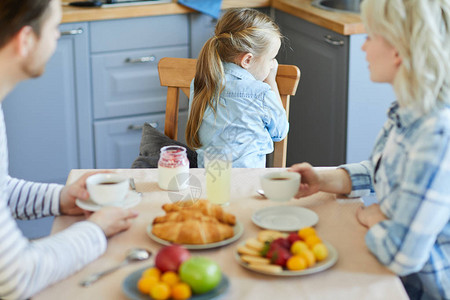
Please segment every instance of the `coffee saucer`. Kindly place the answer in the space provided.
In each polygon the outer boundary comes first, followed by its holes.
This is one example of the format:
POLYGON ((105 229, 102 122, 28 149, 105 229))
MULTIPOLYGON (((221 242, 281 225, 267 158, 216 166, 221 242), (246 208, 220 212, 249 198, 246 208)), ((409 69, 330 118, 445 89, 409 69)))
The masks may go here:
POLYGON ((315 212, 307 208, 295 206, 273 206, 260 209, 253 213, 251 218, 254 224, 265 229, 281 231, 296 231, 305 227, 313 226, 318 223, 319 217, 315 212))
POLYGON ((123 203, 112 204, 104 205, 100 205, 95 203, 90 199, 85 201, 83 200, 77 199, 76 201, 76 205, 81 208, 85 210, 91 211, 95 211, 99 210, 103 207, 109 206, 125 208, 130 208, 135 206, 140 202, 142 198, 140 194, 134 191, 129 191, 123 203))

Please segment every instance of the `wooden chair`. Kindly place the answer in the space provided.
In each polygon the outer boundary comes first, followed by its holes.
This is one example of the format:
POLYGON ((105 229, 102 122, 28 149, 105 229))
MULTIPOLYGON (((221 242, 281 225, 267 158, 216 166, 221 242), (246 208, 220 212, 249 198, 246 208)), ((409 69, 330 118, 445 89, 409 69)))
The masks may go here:
MULTIPOLYGON (((190 84, 195 75, 196 63, 196 59, 164 57, 158 62, 158 69, 161 86, 168 86, 165 119, 165 128, 164 133, 170 138, 176 140, 177 138, 179 101, 179 94, 180 88, 189 98, 190 92, 190 84)), ((300 72, 299 68, 293 65, 279 65, 276 79, 283 104, 287 114, 289 117, 289 110, 290 96, 295 95, 300 77, 300 72)), ((287 141, 287 137, 282 141, 274 143, 273 167, 286 167, 287 141)))

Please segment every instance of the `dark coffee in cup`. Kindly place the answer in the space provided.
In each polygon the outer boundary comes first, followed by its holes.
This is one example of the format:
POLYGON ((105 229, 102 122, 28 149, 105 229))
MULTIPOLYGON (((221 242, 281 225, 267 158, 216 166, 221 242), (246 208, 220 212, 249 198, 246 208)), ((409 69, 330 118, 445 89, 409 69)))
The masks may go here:
POLYGON ((270 180, 278 181, 285 180, 289 180, 289 178, 283 177, 277 177, 273 178, 270 178, 270 180))

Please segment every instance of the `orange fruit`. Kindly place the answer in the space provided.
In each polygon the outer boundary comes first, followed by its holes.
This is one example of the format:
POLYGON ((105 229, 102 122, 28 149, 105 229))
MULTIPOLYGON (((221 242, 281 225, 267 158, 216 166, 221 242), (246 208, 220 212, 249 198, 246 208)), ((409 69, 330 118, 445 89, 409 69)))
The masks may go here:
POLYGON ((187 299, 191 297, 192 293, 191 289, 189 285, 183 282, 181 282, 176 284, 172 287, 171 296, 172 298, 176 300, 182 300, 187 299))
POLYGON ((314 228, 312 227, 307 227, 300 229, 298 232, 298 236, 303 240, 307 239, 305 238, 311 235, 316 235, 316 232, 314 228))
POLYGON ((153 286, 159 282, 159 279, 153 276, 148 276, 146 277, 141 277, 138 282, 137 285, 138 290, 142 293, 145 294, 149 294, 150 291, 153 286))
POLYGON ((309 249, 306 243, 302 241, 295 241, 292 245, 290 249, 290 252, 294 255, 299 254, 305 250, 307 250, 309 249))
POLYGON ((311 236, 306 237, 305 242, 311 250, 316 244, 318 244, 322 242, 322 241, 318 236, 314 235, 309 235, 311 236))
POLYGON ((312 251, 317 260, 317 261, 321 261, 327 258, 328 256, 328 250, 326 246, 322 243, 319 243, 313 246, 312 251))
POLYGON ((179 278, 178 274, 172 271, 167 271, 161 275, 161 281, 166 283, 171 287, 180 282, 180 278, 179 278))
POLYGON ((165 300, 169 298, 171 294, 171 290, 169 285, 168 284, 163 282, 160 282, 156 284, 150 289, 150 293, 149 293, 152 298, 156 300, 165 300))
POLYGON ((294 255, 287 260, 286 266, 288 270, 297 271, 305 269, 308 267, 307 261, 301 256, 297 255, 294 255))
POLYGON ((308 267, 309 267, 313 266, 316 262, 316 260, 315 256, 311 250, 306 250, 301 253, 298 255, 304 258, 306 262, 308 267))
POLYGON ((144 272, 142 273, 142 277, 151 277, 151 276, 159 278, 161 274, 161 271, 155 267, 154 267, 144 270, 144 272))

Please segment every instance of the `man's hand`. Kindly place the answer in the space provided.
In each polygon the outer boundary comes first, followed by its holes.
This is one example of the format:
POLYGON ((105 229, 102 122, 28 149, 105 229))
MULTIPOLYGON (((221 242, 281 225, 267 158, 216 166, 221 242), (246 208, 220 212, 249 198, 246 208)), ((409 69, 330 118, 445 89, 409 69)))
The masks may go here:
POLYGON ((132 224, 133 219, 137 217, 138 213, 134 211, 128 209, 124 209, 116 207, 105 207, 100 210, 90 215, 90 216, 87 220, 92 222, 98 225, 102 229, 106 236, 106 237, 110 237, 125 230, 129 229, 132 224))
POLYGON ((81 215, 84 211, 75 204, 76 199, 85 200, 89 200, 89 194, 86 188, 86 179, 90 176, 94 174, 101 173, 108 173, 108 171, 101 171, 99 172, 91 172, 87 173, 80 177, 77 181, 70 185, 66 185, 62 190, 60 194, 60 213, 64 215, 81 215))
POLYGON ((373 204, 365 208, 364 206, 359 207, 356 213, 356 217, 359 222, 359 223, 368 228, 370 228, 378 223, 387 219, 386 217, 381 210, 379 204, 373 204))

